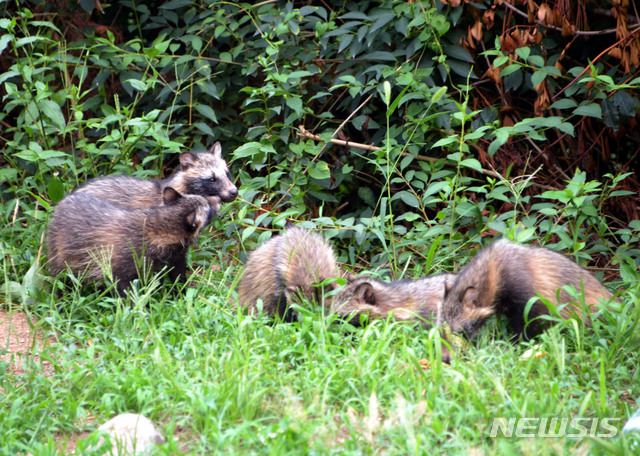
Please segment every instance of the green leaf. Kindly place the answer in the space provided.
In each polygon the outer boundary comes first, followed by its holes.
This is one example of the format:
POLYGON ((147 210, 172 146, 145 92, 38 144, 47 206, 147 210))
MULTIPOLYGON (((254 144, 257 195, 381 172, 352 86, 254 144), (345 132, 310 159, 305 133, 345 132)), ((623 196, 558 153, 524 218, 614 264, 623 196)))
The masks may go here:
POLYGON ((577 102, 571 99, 567 98, 563 98, 553 103, 550 107, 552 109, 565 109, 574 108, 577 106, 577 102))
POLYGON ((218 121, 218 120, 214 110, 208 105, 204 104, 199 104, 195 105, 196 112, 197 111, 202 115, 208 119, 216 123, 217 125, 218 121))
POLYGON ((164 9, 170 10, 182 8, 188 6, 190 6, 194 3, 190 0, 171 0, 173 1, 165 2, 161 2, 159 8, 164 9))
POLYGON ((635 264, 631 258, 626 258, 620 264, 620 275, 624 282, 635 286, 640 279, 639 273, 635 264))
POLYGON ((580 106, 573 111, 573 115, 579 115, 597 118, 602 119, 602 109, 600 105, 595 103, 585 104, 587 105, 580 106))
POLYGON ((441 139, 434 144, 433 144, 431 148, 442 147, 456 142, 459 140, 458 136, 452 135, 441 139))
POLYGON ((302 99, 299 97, 295 97, 291 96, 286 98, 286 105, 298 114, 301 115, 303 114, 303 106, 302 99))
POLYGON ((16 41, 16 47, 20 47, 37 41, 42 41, 46 39, 44 37, 36 36, 27 36, 29 37, 24 37, 17 40, 16 41))
POLYGON ((8 44, 9 42, 10 44, 12 37, 13 39, 13 35, 7 34, 3 34, 5 35, 0 36, 0 55, 5 50, 8 44))
POLYGON ((419 208, 420 205, 418 200, 414 194, 410 192, 406 191, 400 191, 394 195, 394 199, 400 198, 403 202, 409 206, 416 208, 419 208))
POLYGON ((387 51, 374 51, 363 56, 362 58, 366 60, 375 60, 392 61, 396 61, 396 57, 391 53, 387 51))
POLYGON ((64 116, 58 104, 51 100, 40 100, 38 104, 39 109, 50 119, 59 130, 64 130, 66 123, 64 116))
POLYGON ((541 70, 537 70, 531 77, 531 82, 534 87, 539 85, 540 83, 544 81, 547 76, 547 73, 541 70))
POLYGON ((571 135, 569 136, 574 136, 575 132, 574 126, 571 123, 567 122, 561 122, 556 128, 565 133, 571 135))
POLYGON ((12 168, 1 168, 0 171, 0 183, 6 182, 16 178, 18 173, 16 169, 12 168))
POLYGON ((347 19, 362 20, 364 21, 369 20, 369 17, 365 14, 361 12, 356 11, 352 11, 352 12, 347 13, 340 17, 340 19, 346 20, 347 19))
POLYGON ((526 61, 530 54, 531 50, 529 47, 520 47, 522 48, 518 48, 515 50, 516 54, 524 60, 526 61))
POLYGON ((376 15, 378 20, 372 25, 369 33, 372 34, 376 32, 383 27, 392 20, 395 19, 395 14, 392 10, 388 10, 376 15))
POLYGON ((499 148, 507 142, 509 137, 509 130, 506 128, 501 128, 495 131, 496 138, 490 145, 488 151, 489 155, 492 156, 499 150, 499 148))
MULTIPOLYGON (((20 74, 20 73, 16 71, 10 71, 0 74, 0 84, 1 84, 6 80, 13 77, 21 75, 20 74)), ((0 42, 2 39, 2 37, 0 37, 0 42)), ((1 54, 1 50, 0 52, 1 54)))
POLYGON ((55 204, 62 200, 64 196, 64 187, 61 180, 58 177, 54 176, 49 181, 47 185, 47 193, 50 200, 55 204))
POLYGON ((141 92, 142 92, 146 91, 148 87, 146 83, 140 80, 136 79, 128 79, 124 82, 128 82, 135 89, 141 92))
POLYGON ((473 158, 468 158, 470 159, 465 159, 460 162, 460 165, 466 167, 471 168, 477 170, 481 172, 482 168, 481 164, 478 160, 473 158))
POLYGON ((341 37, 340 42, 338 49, 338 53, 342 53, 345 49, 349 47, 353 40, 355 35, 351 34, 346 34, 341 37))
POLYGON ((288 80, 295 79, 300 79, 305 77, 312 76, 315 74, 309 71, 294 71, 286 75, 288 80))
POLYGON ((260 152, 261 143, 257 142, 250 142, 244 144, 236 149, 233 154, 235 158, 239 158, 250 157, 260 152))
POLYGON ((501 77, 505 77, 511 74, 521 70, 521 66, 518 64, 511 64, 502 70, 500 74, 501 77))
POLYGON ((528 57, 528 62, 535 66, 539 67, 540 68, 544 67, 545 62, 543 57, 538 55, 532 55, 528 57))
POLYGON ((369 187, 362 186, 358 188, 358 196, 367 204, 371 207, 375 207, 376 201, 376 200, 375 196, 373 192, 369 187))
POLYGON ((322 179, 326 179, 331 177, 331 172, 327 163, 323 161, 319 161, 313 165, 309 165, 309 174, 312 178, 320 180, 322 179))
POLYGON ((508 62, 509 60, 508 56, 499 56, 494 59, 493 65, 496 69, 497 68, 508 62))
POLYGON ((456 60, 467 62, 473 62, 473 59, 471 55, 467 50, 460 46, 454 45, 444 44, 444 50, 447 58, 452 58, 456 60))

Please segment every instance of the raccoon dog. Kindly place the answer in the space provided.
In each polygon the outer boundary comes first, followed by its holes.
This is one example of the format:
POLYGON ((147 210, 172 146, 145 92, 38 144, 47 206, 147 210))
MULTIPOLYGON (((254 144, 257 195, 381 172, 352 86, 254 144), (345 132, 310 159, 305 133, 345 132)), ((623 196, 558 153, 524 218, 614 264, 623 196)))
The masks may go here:
POLYGON ((114 281, 118 280, 118 291, 123 292, 138 275, 135 258, 144 258, 151 270, 158 271, 165 265, 171 267, 170 278, 184 280, 186 272, 186 253, 189 245, 194 242, 203 227, 207 225, 220 205, 218 197, 205 198, 197 195, 182 195, 170 187, 163 189, 163 206, 126 209, 89 194, 74 192, 63 199, 57 206, 49 222, 47 234, 47 244, 50 272, 56 276, 66 268, 90 281, 101 280, 105 274, 100 264, 108 264, 114 281))
POLYGON ((192 194, 206 196, 218 196, 222 202, 231 202, 238 196, 238 191, 232 180, 226 164, 222 157, 220 143, 216 142, 209 151, 193 152, 183 152, 180 156, 180 167, 173 175, 163 180, 147 180, 123 175, 102 177, 90 180, 74 191, 95 196, 121 207, 129 209, 163 205, 163 190, 169 187, 184 195, 192 194))
MULTIPOLYGON (((251 253, 245 266, 245 270, 238 287, 238 297, 239 305, 247 308, 252 312, 256 312, 258 299, 262 300, 264 314, 279 315, 283 321, 292 321, 296 318, 288 307, 289 303, 298 301, 300 297, 323 304, 323 290, 317 285, 327 279, 341 277, 332 247, 323 237, 302 228, 293 227, 286 230, 283 234, 273 237, 251 253)), ((338 283, 332 282, 324 288, 333 289, 338 288, 338 283)))
POLYGON ((456 274, 442 273, 414 280, 401 280, 388 283, 368 278, 359 278, 346 285, 335 297, 333 301, 332 310, 340 316, 351 316, 352 323, 357 323, 359 315, 365 314, 372 318, 386 318, 390 313, 398 320, 417 320, 427 327, 434 323, 442 304, 446 284, 452 284, 456 274))
MULTIPOLYGON (((505 314, 515 334, 527 338, 535 335, 545 328, 540 320, 530 321, 538 317, 549 313, 546 305, 538 301, 534 303, 525 319, 525 310, 528 301, 537 294, 555 304, 558 300, 561 304, 575 302, 570 294, 561 287, 569 285, 579 292, 584 289, 585 304, 592 310, 602 300, 611 300, 611 293, 590 273, 565 256, 545 248, 519 245, 505 240, 499 240, 477 254, 458 274, 452 285, 447 285, 441 315, 438 319, 447 323, 453 332, 464 332, 470 339, 474 336, 487 318, 495 314, 505 314)), ((576 303, 565 306, 561 311, 561 315, 566 318, 573 314, 580 316, 581 308, 576 303)), ((590 325, 590 319, 586 318, 585 323, 590 325)))

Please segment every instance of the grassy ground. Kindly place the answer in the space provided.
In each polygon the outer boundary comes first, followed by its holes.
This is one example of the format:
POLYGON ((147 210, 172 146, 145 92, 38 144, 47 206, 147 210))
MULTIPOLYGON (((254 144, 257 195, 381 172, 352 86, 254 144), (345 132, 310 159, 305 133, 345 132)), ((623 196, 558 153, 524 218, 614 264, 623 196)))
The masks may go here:
MULTIPOLYGON (((522 357, 530 345, 508 343, 500 322, 489 324, 471 348, 447 366, 439 362, 437 332, 388 321, 378 321, 360 329, 314 314, 298 324, 279 324, 237 313, 229 302, 239 265, 205 268, 181 294, 145 289, 124 301, 98 291, 82 295, 74 288, 60 296, 50 292, 41 304, 24 307, 39 332, 54 339, 33 358, 22 358, 21 369, 14 369, 16 361, 0 363, 0 455, 28 452, 34 455, 63 454, 75 445, 76 454, 93 454, 88 446, 97 439, 88 433, 119 412, 143 413, 162 427, 167 442, 156 450, 157 454, 546 454, 634 454, 629 438, 490 438, 489 433, 493 417, 556 417, 621 418, 614 423, 618 430, 637 407, 635 401, 640 395, 640 308, 637 294, 623 294, 621 308, 607 313, 593 329, 584 330, 568 324, 556 326, 536 341, 538 357, 522 357)), ((19 316, 17 307, 4 305, 9 314, 19 316)))

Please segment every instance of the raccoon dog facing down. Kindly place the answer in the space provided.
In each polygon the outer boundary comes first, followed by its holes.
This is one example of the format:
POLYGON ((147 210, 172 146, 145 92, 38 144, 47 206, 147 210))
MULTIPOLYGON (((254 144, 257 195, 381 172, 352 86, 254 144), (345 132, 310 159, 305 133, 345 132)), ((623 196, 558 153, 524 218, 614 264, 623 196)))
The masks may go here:
POLYGON ((368 278, 359 278, 348 284, 337 294, 333 301, 332 310, 339 315, 346 316, 352 315, 352 322, 356 322, 359 315, 365 314, 372 318, 385 318, 391 313, 396 320, 416 320, 427 326, 434 322, 442 305, 446 284, 452 284, 456 274, 442 273, 414 280, 399 280, 388 283, 368 278))
MULTIPOLYGON (((284 321, 292 321, 295 317, 288 308, 289 303, 295 302, 299 296, 318 303, 323 303, 323 290, 316 285, 327 279, 341 277, 332 246, 321 236, 303 228, 291 227, 282 234, 270 239, 250 254, 245 266, 245 270, 238 287, 238 297, 239 305, 247 308, 252 312, 256 312, 258 299, 262 300, 264 313, 272 315, 278 314, 284 321)), ((333 281, 326 288, 335 289, 339 285, 333 281)))
MULTIPOLYGON (((441 315, 438 319, 447 323, 453 332, 464 332, 470 339, 474 336, 487 318, 495 314, 501 314, 506 316, 514 332, 526 338, 536 335, 544 327, 540 320, 531 322, 535 318, 549 313, 546 305, 538 301, 534 303, 525 319, 525 311, 527 303, 532 297, 539 295, 555 304, 559 299, 560 304, 576 302, 573 297, 561 287, 571 285, 578 292, 584 291, 584 300, 590 311, 602 300, 609 300, 612 296, 593 275, 562 254, 540 247, 518 245, 506 240, 499 240, 477 254, 458 274, 452 285, 447 285, 441 315)), ((561 314, 565 319, 573 314, 580 316, 581 310, 580 305, 570 304, 561 309, 561 314)), ((584 323, 591 324, 588 316, 584 323)))
POLYGON ((118 289, 121 293, 137 277, 136 258, 144 258, 148 267, 156 272, 166 265, 172 268, 169 274, 173 281, 179 277, 184 280, 186 272, 186 253, 189 245, 194 242, 203 227, 207 225, 216 212, 219 202, 217 197, 206 198, 195 195, 181 195, 171 187, 163 189, 163 206, 126 209, 89 194, 74 192, 63 199, 57 206, 49 222, 47 234, 47 245, 50 273, 58 275, 67 267, 74 273, 91 281, 100 280, 105 275, 101 266, 110 268, 113 279, 118 281, 118 289))
POLYGON ((206 196, 218 196, 222 202, 231 202, 238 196, 238 191, 232 180, 226 164, 222 157, 220 143, 216 142, 209 151, 193 152, 183 152, 180 156, 180 167, 173 175, 163 180, 147 180, 124 175, 102 177, 90 180, 77 189, 74 193, 82 193, 96 196, 121 207, 132 209, 159 205, 163 204, 163 190, 169 187, 184 195, 192 194, 206 196))

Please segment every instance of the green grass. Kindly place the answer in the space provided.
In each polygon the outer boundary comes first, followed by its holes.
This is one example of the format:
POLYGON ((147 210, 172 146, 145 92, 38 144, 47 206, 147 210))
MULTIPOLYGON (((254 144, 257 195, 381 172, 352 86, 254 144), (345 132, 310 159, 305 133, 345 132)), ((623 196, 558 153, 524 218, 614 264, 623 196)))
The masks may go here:
POLYGON ((389 321, 377 321, 361 329, 314 314, 300 323, 282 324, 236 312, 228 301, 239 266, 220 264, 221 270, 207 269, 181 294, 140 292, 140 299, 122 300, 97 292, 81 294, 73 289, 59 297, 52 292, 28 309, 57 341, 41 354, 55 366, 54 375, 45 375, 41 363, 25 364, 26 375, 14 376, 0 362, 0 455, 28 452, 34 455, 63 454, 56 442, 79 438, 76 454, 93 454, 88 447, 96 438, 85 434, 116 414, 126 412, 142 413, 163 427, 167 441, 155 454, 564 454, 632 454, 630 438, 599 439, 574 439, 490 438, 489 431, 493 417, 619 417, 618 430, 637 407, 634 400, 640 396, 640 309, 637 292, 623 295, 621 309, 609 312, 590 330, 575 329, 569 324, 556 326, 536 341, 545 357, 522 359, 521 355, 531 344, 509 344, 499 323, 490 323, 467 351, 447 366, 438 361, 437 332, 389 321))

